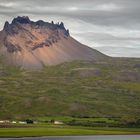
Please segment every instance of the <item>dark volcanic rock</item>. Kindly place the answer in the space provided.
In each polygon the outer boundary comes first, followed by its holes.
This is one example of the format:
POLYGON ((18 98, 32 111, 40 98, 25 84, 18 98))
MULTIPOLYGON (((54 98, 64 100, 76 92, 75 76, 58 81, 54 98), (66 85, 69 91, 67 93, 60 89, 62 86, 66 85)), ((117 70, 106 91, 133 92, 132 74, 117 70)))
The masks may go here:
POLYGON ((17 23, 13 24, 9 24, 8 22, 5 22, 5 25, 3 30, 9 35, 19 34, 18 33, 18 31, 22 29, 20 27, 17 23))
POLYGON ((61 29, 65 29, 64 24, 62 21, 59 26, 61 29))
POLYGON ((10 25, 8 21, 6 21, 4 26, 4 30, 7 31, 8 31, 9 27, 9 25, 10 25))
POLYGON ((67 36, 71 35, 70 34, 68 28, 64 34, 67 36))
POLYGON ((21 49, 18 45, 16 46, 10 43, 5 41, 5 47, 6 47, 8 52, 11 53, 19 51, 21 51, 21 49))
POLYGON ((13 19, 12 24, 19 23, 23 24, 27 24, 30 23, 30 19, 26 16, 20 17, 19 15, 18 17, 13 19))

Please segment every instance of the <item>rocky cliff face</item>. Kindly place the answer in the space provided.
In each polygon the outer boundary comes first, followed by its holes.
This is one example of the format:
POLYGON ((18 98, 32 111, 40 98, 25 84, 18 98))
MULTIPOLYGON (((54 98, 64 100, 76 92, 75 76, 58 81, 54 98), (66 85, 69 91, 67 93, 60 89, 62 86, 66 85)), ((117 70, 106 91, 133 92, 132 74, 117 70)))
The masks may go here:
POLYGON ((39 69, 43 67, 43 65, 55 65, 60 63, 65 62, 76 60, 95 60, 104 59, 105 56, 97 51, 90 48, 82 44, 75 40, 70 36, 69 31, 64 26, 63 22, 56 24, 53 22, 50 23, 40 20, 36 22, 32 21, 27 17, 18 17, 13 19, 12 23, 5 22, 4 28, 3 29, 0 33, 0 55, 3 55, 5 58, 5 62, 10 64, 19 66, 26 69, 39 69))

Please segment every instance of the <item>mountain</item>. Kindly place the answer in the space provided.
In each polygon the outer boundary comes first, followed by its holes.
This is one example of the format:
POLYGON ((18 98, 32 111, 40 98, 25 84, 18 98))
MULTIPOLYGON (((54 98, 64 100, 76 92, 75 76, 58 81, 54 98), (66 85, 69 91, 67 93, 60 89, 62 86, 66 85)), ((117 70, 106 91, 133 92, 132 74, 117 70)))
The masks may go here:
POLYGON ((0 33, 0 55, 4 56, 5 62, 11 64, 19 66, 26 69, 36 69, 41 68, 45 65, 54 65, 59 64, 63 62, 67 62, 75 60, 97 60, 104 59, 106 56, 97 51, 86 46, 80 43, 71 37, 69 32, 70 31, 65 29, 64 24, 63 22, 55 24, 54 23, 53 21, 50 23, 40 20, 36 22, 32 21, 27 17, 23 16, 24 17, 18 17, 13 19, 13 20, 10 25, 9 22, 5 22, 4 28, 3 29, 0 33))
MULTIPOLYGON (((6 21, 4 28, 0 33, 0 55, 1 53, 0 62, 0 120, 25 120, 31 118, 36 119, 43 119, 49 116, 53 117, 58 116, 80 118, 96 118, 100 119, 109 118, 110 121, 116 124, 120 121, 124 123, 129 122, 137 122, 140 118, 140 58, 114 58, 108 57, 97 51, 79 43, 70 36, 69 30, 66 30, 63 23, 57 24, 41 21, 33 22, 27 17, 16 17, 10 24, 6 21), (34 72, 27 69, 41 69, 34 72), (46 68, 42 66, 47 65, 46 68), (11 64, 13 65, 6 65, 11 64), (52 65, 54 66, 47 66, 52 65)), ((101 122, 99 122, 99 126, 101 126, 101 122)))

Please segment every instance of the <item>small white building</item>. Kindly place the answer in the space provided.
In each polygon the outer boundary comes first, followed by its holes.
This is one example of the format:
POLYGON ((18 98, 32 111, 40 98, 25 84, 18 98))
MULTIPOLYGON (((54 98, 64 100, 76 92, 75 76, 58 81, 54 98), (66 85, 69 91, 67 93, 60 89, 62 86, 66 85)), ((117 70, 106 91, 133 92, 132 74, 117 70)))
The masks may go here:
POLYGON ((10 121, 8 120, 0 120, 0 123, 10 123, 10 121))
POLYGON ((27 124, 27 123, 23 121, 19 121, 19 124, 27 124))
POLYGON ((0 120, 0 123, 4 123, 4 121, 2 120, 0 120))
POLYGON ((59 125, 63 124, 63 122, 58 121, 54 121, 54 124, 59 125))
POLYGON ((18 123, 15 121, 10 122, 13 124, 14 124, 18 123))

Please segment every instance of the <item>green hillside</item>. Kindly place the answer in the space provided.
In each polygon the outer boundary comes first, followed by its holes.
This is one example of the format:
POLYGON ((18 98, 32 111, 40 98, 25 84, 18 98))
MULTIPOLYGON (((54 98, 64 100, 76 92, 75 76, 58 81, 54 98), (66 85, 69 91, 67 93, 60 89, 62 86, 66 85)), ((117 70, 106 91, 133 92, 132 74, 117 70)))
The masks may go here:
POLYGON ((19 119, 38 118, 50 116, 62 116, 85 117, 111 117, 120 118, 123 120, 132 121, 140 119, 140 59, 131 59, 113 58, 115 59, 110 59, 103 62, 83 62, 77 61, 69 63, 65 63, 60 65, 46 67, 40 71, 31 71, 21 70, 17 68, 9 66, 5 66, 4 64, 0 63, 0 119, 19 119))

